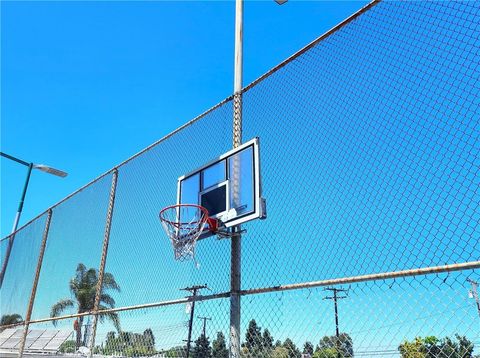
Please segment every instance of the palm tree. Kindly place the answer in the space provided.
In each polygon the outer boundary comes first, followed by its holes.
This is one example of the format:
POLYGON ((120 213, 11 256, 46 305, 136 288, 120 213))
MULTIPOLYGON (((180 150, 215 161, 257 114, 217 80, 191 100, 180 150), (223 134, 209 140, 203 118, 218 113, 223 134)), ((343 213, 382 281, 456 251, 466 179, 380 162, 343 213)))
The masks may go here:
POLYGON ((0 321, 0 331, 2 330, 1 327, 2 326, 10 325, 19 323, 23 322, 23 318, 18 314, 4 314, 6 315, 2 315, 0 321))
MULTIPOLYGON (((84 264, 79 263, 76 269, 75 276, 69 281, 69 289, 74 299, 63 299, 52 306, 51 310, 50 317, 57 317, 64 311, 69 308, 74 308, 79 313, 89 312, 94 309, 94 304, 98 279, 98 270, 91 268, 87 269, 84 264)), ((115 307, 115 300, 108 294, 104 291, 111 290, 120 291, 120 288, 111 273, 105 272, 103 279, 102 293, 100 297, 99 309, 102 310, 115 307)), ((82 343, 82 328, 84 316, 81 316, 76 320, 74 325, 76 333, 76 348, 80 348, 81 344, 85 345, 86 333, 82 343)), ((120 331, 120 322, 117 314, 113 312, 98 315, 101 323, 106 317, 111 321, 119 333, 120 331)), ((56 325, 57 320, 52 323, 56 325)))

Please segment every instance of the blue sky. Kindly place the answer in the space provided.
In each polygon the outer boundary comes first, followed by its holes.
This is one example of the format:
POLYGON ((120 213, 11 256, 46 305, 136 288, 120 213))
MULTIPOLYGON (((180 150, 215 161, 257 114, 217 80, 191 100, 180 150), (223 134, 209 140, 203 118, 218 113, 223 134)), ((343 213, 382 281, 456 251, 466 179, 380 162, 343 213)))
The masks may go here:
MULTIPOLYGON (((70 173, 65 180, 35 171, 32 177, 21 222, 25 222, 78 188, 233 93, 233 60, 234 2, 165 2, 1 2, 1 131, 2 151, 29 161, 51 165, 70 173)), ((280 7, 273 1, 245 3, 244 84, 247 84, 361 7, 366 2, 306 2, 292 1, 280 7)), ((5 236, 11 229, 26 171, 22 166, 2 159, 1 235, 5 236)))
MULTIPOLYGON (((469 28, 476 6, 459 3, 442 3, 439 9, 427 2, 379 4, 353 25, 345 28, 252 89, 244 97, 244 140, 260 135, 264 188, 269 213, 268 220, 249 223, 243 242, 243 288, 247 288, 466 261, 478 258, 478 125, 478 54, 469 28), (460 42, 459 28, 467 33, 460 42), (427 14, 440 20, 431 22, 427 14)), ((25 220, 232 93, 233 3, 51 3, 2 3, 2 151, 53 165, 72 173, 65 181, 35 172, 27 201, 25 220)), ((228 290, 229 241, 204 240, 199 244, 198 259, 202 268, 171 261, 171 250, 156 217, 158 209, 175 201, 177 177, 228 150, 231 145, 231 103, 227 103, 200 121, 121 168, 107 266, 124 288, 116 297, 118 306, 178 298, 178 288, 194 283, 208 283, 214 293, 228 290)), ((358 348, 399 344, 400 337, 431 334, 469 333, 478 341, 473 301, 467 299, 466 273, 354 286, 347 305, 342 301, 342 322, 350 328, 358 348), (415 321, 435 317, 421 325, 415 321)), ((291 2, 279 8, 274 2, 247 2, 245 10, 245 85, 362 6, 363 2, 291 2)), ((68 296, 66 284, 79 260, 92 267, 98 264, 110 176, 60 206, 54 217, 33 318, 45 317, 53 301, 68 296)), ((330 301, 323 301, 321 290, 246 297, 243 301, 243 325, 253 316, 277 338, 316 341, 333 330, 330 301)), ((8 232, 25 172, 17 165, 2 161, 2 232, 8 232)), ((186 319, 181 307, 124 314, 125 328, 141 331, 145 320, 159 329, 186 319)), ((211 328, 223 329, 228 301, 203 303, 203 313, 216 317, 211 328)), ((184 330, 179 329, 164 342, 182 342, 184 330)))

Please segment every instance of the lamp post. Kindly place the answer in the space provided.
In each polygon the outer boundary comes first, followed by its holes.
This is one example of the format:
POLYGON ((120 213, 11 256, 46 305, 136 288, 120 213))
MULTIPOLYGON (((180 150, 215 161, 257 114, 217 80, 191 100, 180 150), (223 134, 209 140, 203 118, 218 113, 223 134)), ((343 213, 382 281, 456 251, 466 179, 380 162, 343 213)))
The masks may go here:
POLYGON ((63 178, 67 176, 67 173, 49 166, 41 164, 36 164, 31 162, 27 162, 2 152, 0 152, 1 156, 18 163, 28 167, 27 175, 22 192, 19 204, 16 215, 14 221, 12 231, 10 236, 8 245, 5 257, 0 275, 0 288, 2 287, 3 283, 4 276, 8 263, 14 240, 15 235, 14 234, 18 227, 19 222, 23 208, 26 194, 32 170, 35 169, 42 171, 46 173, 61 177, 63 178))

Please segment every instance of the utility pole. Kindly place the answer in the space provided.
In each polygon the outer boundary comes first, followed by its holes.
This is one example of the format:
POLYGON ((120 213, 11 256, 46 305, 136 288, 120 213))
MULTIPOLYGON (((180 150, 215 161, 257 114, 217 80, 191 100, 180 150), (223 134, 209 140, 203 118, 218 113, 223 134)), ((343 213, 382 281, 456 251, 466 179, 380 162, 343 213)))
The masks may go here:
POLYGON ((480 318, 480 301, 478 293, 478 282, 468 278, 467 281, 468 282, 471 284, 472 288, 470 291, 472 298, 474 298, 476 302, 478 314, 480 318))
POLYGON ((203 320, 203 336, 206 337, 206 322, 207 320, 211 320, 211 318, 209 317, 203 317, 199 316, 196 318, 203 320))
POLYGON ((186 358, 189 358, 190 354, 191 338, 193 323, 194 312, 195 306, 195 297, 197 296, 197 292, 202 289, 207 289, 208 287, 206 284, 204 285, 198 285, 181 289, 181 290, 188 291, 192 293, 192 298, 193 298, 190 312, 190 316, 188 329, 187 346, 186 358))
POLYGON ((338 292, 348 292, 348 290, 335 288, 325 288, 324 290, 333 292, 333 297, 331 296, 324 297, 324 299, 329 299, 334 301, 335 320, 336 332, 336 336, 337 340, 336 344, 337 348, 337 357, 341 357, 340 348, 340 338, 339 325, 338 312, 337 301, 340 299, 344 299, 348 297, 349 296, 338 296, 338 292))

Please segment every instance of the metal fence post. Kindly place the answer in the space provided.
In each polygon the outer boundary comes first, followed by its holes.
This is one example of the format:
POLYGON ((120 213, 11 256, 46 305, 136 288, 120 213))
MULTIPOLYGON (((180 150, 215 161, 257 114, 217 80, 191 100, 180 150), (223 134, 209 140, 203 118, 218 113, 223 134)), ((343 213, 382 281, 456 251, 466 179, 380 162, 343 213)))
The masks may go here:
POLYGON ((118 176, 118 169, 114 169, 113 171, 111 188, 109 202, 106 219, 102 253, 101 258, 99 269, 98 279, 94 304, 93 311, 94 315, 93 320, 91 337, 89 347, 89 357, 92 357, 95 344, 95 339, 98 320, 98 308, 100 303, 100 299, 102 290, 105 267, 110 235, 111 225, 115 200, 116 189, 118 176))
POLYGON ((26 340, 28 333, 29 326, 37 289, 40 273, 43 261, 44 254, 50 226, 52 214, 52 209, 49 209, 48 212, 43 235, 38 258, 36 270, 31 292, 30 298, 25 317, 25 322, 24 331, 20 342, 19 351, 18 357, 22 358, 25 347, 26 340))

